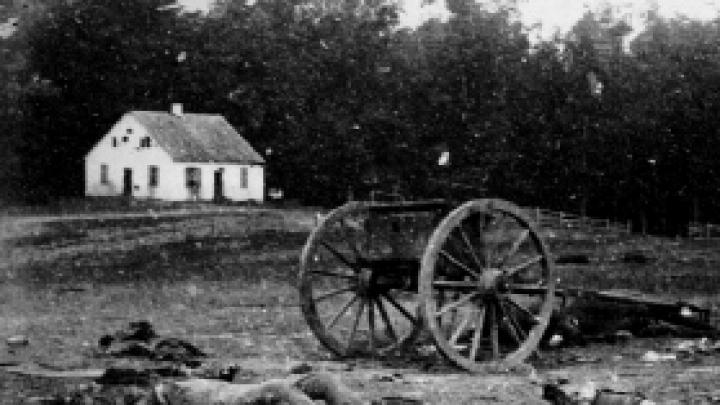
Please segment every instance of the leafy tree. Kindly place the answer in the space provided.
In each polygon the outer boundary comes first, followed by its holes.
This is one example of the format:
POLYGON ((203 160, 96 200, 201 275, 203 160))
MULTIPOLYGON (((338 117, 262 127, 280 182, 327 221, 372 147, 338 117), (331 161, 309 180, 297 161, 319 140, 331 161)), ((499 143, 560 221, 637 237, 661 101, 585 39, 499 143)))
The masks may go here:
POLYGON ((21 105, 26 114, 23 124, 23 141, 20 147, 26 192, 30 197, 36 197, 79 194, 81 188, 82 158, 120 115, 129 109, 163 109, 186 90, 179 63, 185 38, 191 33, 189 20, 178 15, 173 2, 168 0, 124 0, 120 1, 102 0, 101 1, 64 3, 50 8, 44 18, 38 21, 27 34, 29 48, 28 75, 42 85, 40 91, 25 92, 21 105))

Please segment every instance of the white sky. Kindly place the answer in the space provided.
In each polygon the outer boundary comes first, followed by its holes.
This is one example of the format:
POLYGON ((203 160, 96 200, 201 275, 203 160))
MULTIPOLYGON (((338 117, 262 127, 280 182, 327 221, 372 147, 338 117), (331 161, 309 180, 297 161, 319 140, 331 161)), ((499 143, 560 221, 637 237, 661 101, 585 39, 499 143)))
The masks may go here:
MULTIPOLYGON (((566 31, 580 18, 586 9, 596 9, 603 4, 624 5, 631 9, 647 9, 647 4, 653 0, 518 0, 523 22, 529 25, 540 21, 543 25, 542 36, 547 37, 557 30, 566 31)), ((656 0, 660 13, 665 16, 670 17, 676 14, 683 14, 691 18, 700 19, 709 19, 717 16, 720 9, 720 0, 656 0)), ((448 15, 445 5, 444 0, 435 0, 432 4, 421 6, 423 0, 399 0, 403 6, 405 12, 401 19, 401 25, 416 26, 426 19, 435 17, 442 19, 448 15)), ((186 8, 207 10, 209 0, 179 0, 186 8)))
POLYGON ((630 25, 639 30, 641 21, 640 13, 651 8, 651 4, 655 4, 660 14, 666 17, 673 17, 677 15, 683 15, 693 19, 707 20, 718 16, 720 8, 720 0, 587 0, 520 0, 520 9, 524 24, 542 23, 542 27, 540 31, 541 37, 548 38, 558 30, 562 32, 566 31, 588 10, 599 10, 604 5, 624 7, 624 12, 631 12, 633 19, 630 25))

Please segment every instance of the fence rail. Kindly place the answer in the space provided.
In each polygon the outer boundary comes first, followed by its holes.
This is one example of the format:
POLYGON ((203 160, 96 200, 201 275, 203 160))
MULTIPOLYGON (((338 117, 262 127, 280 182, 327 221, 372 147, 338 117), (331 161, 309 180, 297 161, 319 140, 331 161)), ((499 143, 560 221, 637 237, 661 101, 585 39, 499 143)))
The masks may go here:
POLYGON ((691 222, 688 226, 688 237, 698 239, 716 239, 720 238, 720 225, 716 224, 706 223, 691 222))
POLYGON ((615 236, 620 237, 631 233, 631 228, 629 224, 625 224, 605 219, 593 218, 565 212, 539 208, 540 207, 526 207, 525 210, 533 221, 542 229, 561 231, 575 231, 584 233, 601 234, 607 236, 615 236))

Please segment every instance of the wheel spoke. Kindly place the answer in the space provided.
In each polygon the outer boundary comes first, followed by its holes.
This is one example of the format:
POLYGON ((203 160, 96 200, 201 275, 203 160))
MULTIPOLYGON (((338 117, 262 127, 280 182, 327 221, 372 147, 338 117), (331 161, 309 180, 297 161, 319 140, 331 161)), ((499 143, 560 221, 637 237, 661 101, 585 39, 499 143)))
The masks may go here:
POLYGON ((330 245, 325 241, 321 241, 319 244, 323 246, 329 251, 339 260, 348 267, 352 269, 356 268, 355 267, 355 264, 351 262, 336 249, 330 245))
POLYGON ((479 309, 475 323, 475 331, 474 331, 472 343, 470 355, 470 359, 474 362, 477 357, 477 353, 480 345, 485 319, 486 308, 484 306, 479 309))
POLYGON ((462 334, 465 330, 470 321, 471 315, 471 311, 465 311, 463 318, 461 322, 458 327, 450 337, 449 342, 451 346, 455 346, 458 340, 462 334))
POLYGON ((459 227, 460 234, 463 241, 475 264, 479 269, 483 269, 484 267, 481 262, 469 238, 462 227, 462 223, 459 227))
POLYGON ((342 294, 348 292, 354 291, 358 287, 353 286, 349 286, 351 287, 348 287, 332 291, 321 295, 315 298, 315 302, 320 301, 342 294))
POLYGON ((485 220, 481 222, 480 227, 480 234, 481 242, 483 246, 484 257, 485 263, 485 267, 491 267, 493 260, 493 251, 496 246, 490 246, 495 244, 491 244, 487 236, 491 230, 496 229, 496 227, 500 221, 500 217, 487 213, 485 220), (491 217, 488 221, 487 217, 491 217))
POLYGON ((500 268, 504 267, 507 262, 519 249, 522 245, 527 239, 529 235, 529 230, 525 229, 520 234, 513 243, 511 247, 502 257, 499 262, 499 266, 500 268))
POLYGON ((460 281, 442 280, 433 281, 433 286, 443 290, 456 288, 457 289, 473 289, 477 288, 477 283, 468 281, 460 281))
POLYGON ((437 312, 436 312, 435 316, 440 316, 455 308, 456 308, 468 302, 478 295, 477 291, 472 293, 468 294, 458 300, 445 305, 437 312))
POLYGON ((379 312, 384 323, 385 323, 388 335, 396 342, 398 341, 397 334, 396 334, 389 317, 386 310, 383 305, 381 300, 378 296, 375 300, 379 312))
POLYGON ((504 308, 501 301, 497 300, 496 307, 498 313, 498 317, 499 321, 503 323, 506 327, 512 338, 518 345, 523 344, 518 333, 511 321, 509 317, 509 314, 504 308))
POLYGON ((498 320, 498 316, 495 303, 488 302, 488 307, 490 326, 490 338, 491 342, 492 354, 493 359, 498 358, 500 353, 499 346, 498 320))
POLYGON ((452 256, 444 250, 440 249, 440 254, 451 263, 463 270, 477 279, 478 278, 480 277, 479 274, 474 271, 454 257, 452 256))
MULTIPOLYGON (((527 333, 522 327, 522 326, 518 321, 516 316, 513 312, 512 308, 506 308, 505 312, 508 319, 517 332, 519 338, 523 341, 527 338, 527 333)), ((504 300, 504 304, 508 307, 512 305, 508 300, 504 300)), ((501 305, 503 305, 503 301, 501 301, 501 305)))
POLYGON ((394 298, 387 294, 383 294, 382 296, 393 306, 408 319, 414 324, 418 322, 417 321, 413 315, 411 315, 409 311, 397 302, 394 298))
POLYGON ((353 341, 359 325, 360 319, 364 311, 365 305, 365 300, 361 300, 359 308, 354 321, 353 326, 348 339, 346 350, 348 352, 350 351, 353 341))
POLYGON ((509 284, 507 287, 509 292, 514 294, 537 295, 543 295, 547 293, 548 289, 547 287, 543 285, 538 283, 532 284, 509 284))
POLYGON ((527 309, 519 304, 509 297, 505 297, 504 299, 506 303, 513 307, 515 311, 516 311, 523 315, 525 319, 533 323, 537 323, 536 316, 527 309))
POLYGON ((368 317, 369 339, 369 344, 370 352, 374 354, 375 348, 375 314, 373 302, 371 298, 367 298, 368 317))
POLYGON ((332 329, 334 326, 338 321, 351 306, 357 301, 358 297, 356 294, 353 298, 348 301, 332 319, 328 324, 327 330, 328 329, 332 329))
POLYGON ((537 255, 519 264, 513 266, 505 270, 504 273, 507 277, 511 277, 517 273, 543 260, 543 255, 537 255))
POLYGON ((336 273, 331 271, 321 270, 311 270, 311 273, 323 275, 331 277, 342 278, 352 280, 356 280, 357 276, 346 274, 336 273))

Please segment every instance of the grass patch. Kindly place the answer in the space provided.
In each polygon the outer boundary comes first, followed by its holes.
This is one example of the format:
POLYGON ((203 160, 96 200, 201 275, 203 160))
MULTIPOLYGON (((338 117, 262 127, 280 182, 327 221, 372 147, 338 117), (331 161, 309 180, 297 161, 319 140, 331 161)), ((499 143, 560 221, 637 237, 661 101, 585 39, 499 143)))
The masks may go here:
MULTIPOLYGON (((149 319, 161 334, 185 338, 207 351, 227 359, 254 357, 276 360, 324 358, 330 355, 311 334, 300 312, 295 285, 299 255, 313 220, 312 213, 275 211, 231 216, 226 215, 176 218, 150 218, 110 221, 83 221, 73 224, 43 226, 29 239, 10 245, 0 269, 0 338, 22 333, 30 338, 31 344, 26 352, 12 354, 26 360, 68 367, 102 366, 102 360, 93 355, 98 337, 124 327, 131 320, 149 319)), ((628 288, 687 297, 702 295, 713 304, 710 292, 717 288, 720 279, 710 266, 698 267, 662 254, 652 264, 632 265, 609 261, 558 269, 561 285, 600 289, 628 288)), ((639 241, 628 248, 637 249, 639 244, 655 252, 663 251, 658 246, 639 241)), ((601 247, 598 252, 613 252, 617 245, 601 247)), ((685 245, 674 250, 690 250, 685 245)))

